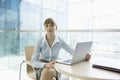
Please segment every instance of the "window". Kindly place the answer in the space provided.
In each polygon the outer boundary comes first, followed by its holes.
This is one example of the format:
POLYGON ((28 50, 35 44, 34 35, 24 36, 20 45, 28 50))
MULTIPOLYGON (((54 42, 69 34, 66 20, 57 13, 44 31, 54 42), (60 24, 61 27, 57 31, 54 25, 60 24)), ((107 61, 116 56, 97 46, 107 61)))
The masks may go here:
POLYGON ((90 40, 94 41, 94 44, 92 48, 93 49, 92 51, 94 54, 95 55, 111 57, 116 58, 120 58, 120 50, 118 49, 120 46, 120 36, 119 31, 120 33, 120 26, 119 28, 120 23, 119 22, 120 16, 118 15, 120 11, 119 10, 119 0, 77 0, 75 1, 71 0, 70 4, 71 4, 69 9, 70 13, 69 16, 69 27, 68 27, 73 33, 70 34, 70 41, 73 42, 83 41, 90 40), (75 35, 77 34, 78 36, 75 35), (76 40, 73 40, 74 39, 76 40))

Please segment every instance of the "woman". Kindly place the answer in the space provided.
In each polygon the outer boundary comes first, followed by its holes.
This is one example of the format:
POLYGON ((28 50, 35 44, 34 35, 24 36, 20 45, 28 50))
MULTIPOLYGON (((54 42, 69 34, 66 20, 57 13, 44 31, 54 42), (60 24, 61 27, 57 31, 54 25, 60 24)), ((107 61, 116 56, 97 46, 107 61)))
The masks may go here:
MULTIPOLYGON (((74 52, 74 50, 59 37, 56 35, 55 34, 56 29, 57 31, 57 26, 53 19, 51 18, 47 18, 44 23, 44 28, 46 33, 44 37, 40 38, 37 42, 37 43, 35 47, 34 53, 32 57, 31 64, 32 66, 38 68, 42 68, 42 71, 40 71, 41 75, 40 80, 58 80, 59 76, 59 74, 53 67, 56 62, 55 60, 58 58, 58 55, 61 48, 62 48, 72 55, 74 52)), ((86 58, 86 60, 89 60, 90 59, 90 55, 87 55, 86 58)))

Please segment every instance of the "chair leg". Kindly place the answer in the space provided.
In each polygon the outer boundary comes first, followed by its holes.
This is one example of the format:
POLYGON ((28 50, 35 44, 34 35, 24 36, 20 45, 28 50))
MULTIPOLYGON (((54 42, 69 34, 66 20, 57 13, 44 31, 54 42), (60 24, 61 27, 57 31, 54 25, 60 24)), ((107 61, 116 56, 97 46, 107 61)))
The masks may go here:
POLYGON ((20 67, 19 76, 19 80, 21 80, 21 75, 22 65, 25 61, 24 60, 20 63, 20 67))

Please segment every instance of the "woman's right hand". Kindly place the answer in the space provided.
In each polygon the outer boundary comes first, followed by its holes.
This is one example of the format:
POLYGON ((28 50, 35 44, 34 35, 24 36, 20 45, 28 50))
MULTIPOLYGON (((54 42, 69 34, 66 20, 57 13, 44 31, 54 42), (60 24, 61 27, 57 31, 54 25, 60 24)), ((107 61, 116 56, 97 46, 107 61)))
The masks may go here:
POLYGON ((56 62, 57 61, 54 60, 50 61, 50 62, 45 64, 44 66, 45 68, 49 68, 53 67, 56 62))

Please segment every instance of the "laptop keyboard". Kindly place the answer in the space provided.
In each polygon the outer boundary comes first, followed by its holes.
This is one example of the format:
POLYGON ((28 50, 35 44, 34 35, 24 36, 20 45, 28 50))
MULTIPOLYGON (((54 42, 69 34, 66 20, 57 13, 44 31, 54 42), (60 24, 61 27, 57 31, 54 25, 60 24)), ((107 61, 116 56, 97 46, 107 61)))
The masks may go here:
POLYGON ((70 63, 72 60, 71 59, 69 60, 65 60, 64 62, 70 63))

